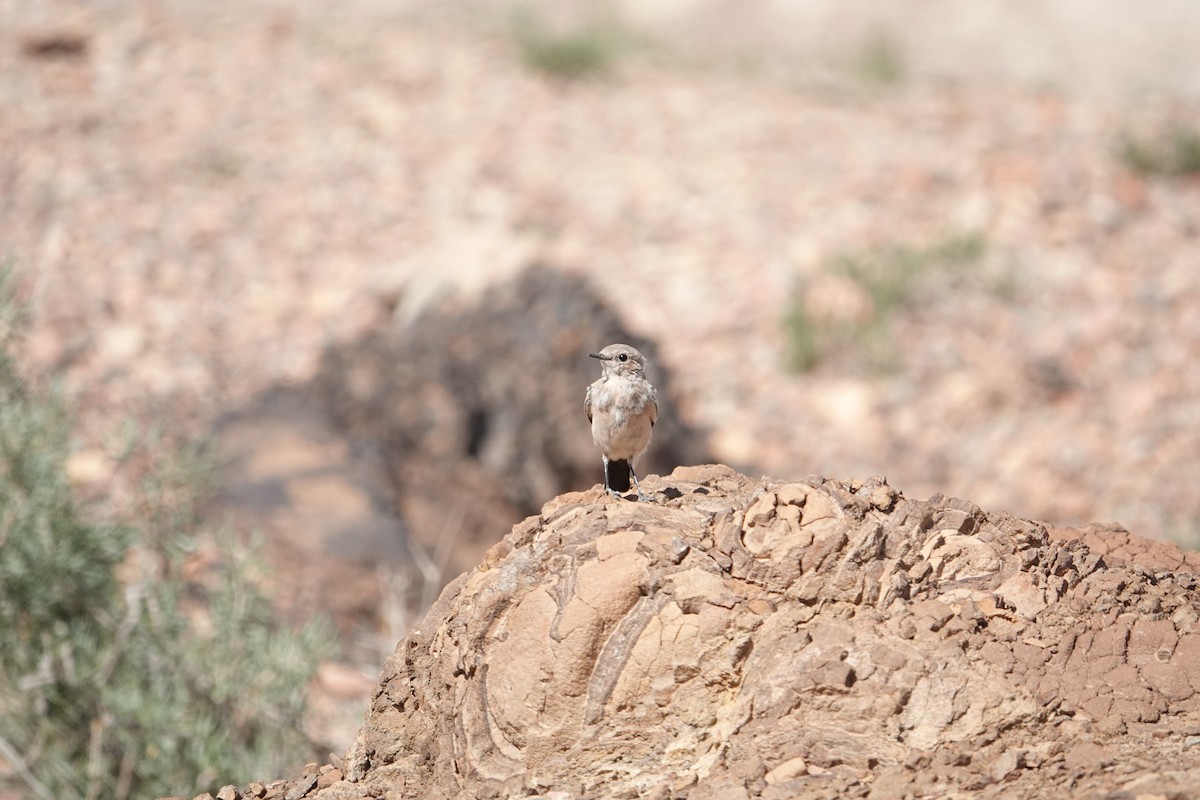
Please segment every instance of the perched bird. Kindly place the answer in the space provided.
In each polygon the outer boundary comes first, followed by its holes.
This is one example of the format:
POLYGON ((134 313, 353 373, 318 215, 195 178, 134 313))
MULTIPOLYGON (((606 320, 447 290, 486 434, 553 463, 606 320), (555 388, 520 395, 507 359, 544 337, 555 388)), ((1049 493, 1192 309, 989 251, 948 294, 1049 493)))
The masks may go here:
POLYGON ((648 448, 658 411, 656 391, 645 376, 646 359, 637 349, 625 344, 613 344, 589 356, 602 361, 602 377, 589 386, 585 398, 585 410, 590 423, 594 442, 601 450, 604 466, 606 491, 615 497, 629 490, 631 475, 639 500, 651 500, 641 491, 634 467, 636 461, 648 448))

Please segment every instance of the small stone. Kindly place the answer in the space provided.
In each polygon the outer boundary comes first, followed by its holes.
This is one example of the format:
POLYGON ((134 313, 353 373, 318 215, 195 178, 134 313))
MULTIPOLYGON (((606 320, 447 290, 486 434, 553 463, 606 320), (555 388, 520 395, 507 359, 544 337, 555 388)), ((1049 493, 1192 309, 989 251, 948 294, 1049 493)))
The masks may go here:
POLYGON ((896 800, 914 796, 911 788, 916 776, 902 768, 894 767, 877 773, 874 780, 870 785, 869 800, 896 800))
POLYGON ((938 600, 928 600, 916 603, 910 607, 910 611, 918 618, 927 618, 933 622, 932 630, 937 630, 954 617, 955 612, 946 604, 938 600))
POLYGON ((672 538, 668 549, 670 562, 677 565, 682 562, 690 550, 690 546, 677 536, 672 538))
MULTIPOLYGON (((310 792, 317 784, 318 779, 315 774, 306 774, 305 777, 296 782, 293 786, 284 796, 286 800, 299 800, 310 792)), ((316 772, 316 765, 312 764, 312 773, 316 772)))
POLYGON ((808 765, 802 757, 795 757, 780 764, 766 773, 764 779, 769 786, 787 782, 808 772, 808 765))
POLYGON ((675 779, 671 785, 672 790, 677 793, 682 793, 698 783, 698 777, 692 772, 687 772, 675 779))
POLYGON ((73 59, 85 56, 89 49, 91 38, 88 32, 77 27, 56 27, 24 32, 19 39, 21 55, 33 58, 52 59, 73 59))
POLYGON ((951 766, 966 766, 970 764, 972 760, 971 754, 965 751, 955 749, 953 750, 943 750, 937 753, 937 761, 941 764, 951 766))
POLYGON ((912 566, 908 572, 909 578, 914 582, 920 582, 930 575, 932 571, 932 566, 928 561, 922 560, 912 566))
POLYGON ((802 484, 797 484, 793 483, 784 485, 777 490, 776 495, 780 504, 794 505, 799 507, 804 505, 811 490, 810 488, 802 484))
POLYGON ((1084 770, 1093 769, 1110 762, 1112 758, 1108 750, 1102 746, 1092 742, 1080 742, 1075 745, 1066 753, 1064 761, 1068 770, 1084 770))
POLYGON ((1024 766, 1025 762, 1025 751, 1016 749, 1012 749, 1005 752, 993 763, 990 772, 992 778, 997 781, 1001 781, 1024 766))
POLYGON ((341 771, 331 767, 327 770, 322 772, 318 779, 317 784, 318 789, 323 789, 334 784, 339 782, 343 779, 343 775, 341 771))
POLYGON ((145 344, 146 338, 141 328, 132 324, 119 324, 108 327, 98 338, 98 349, 107 362, 127 362, 142 352, 145 344))
POLYGON ((236 786, 230 785, 226 785, 219 790, 216 796, 216 800, 241 800, 241 795, 236 786))
POLYGON ((776 496, 773 492, 766 492, 746 511, 744 519, 744 529, 748 529, 761 526, 775 514, 776 496))
POLYGON ((266 792, 266 788, 264 784, 260 782, 253 782, 248 785, 245 796, 255 798, 261 798, 265 796, 266 792))
POLYGON ((1114 714, 1110 714, 1100 719, 1095 725, 1096 731, 1107 736, 1118 736, 1127 732, 1127 725, 1124 719, 1120 715, 1114 714))
POLYGON ((101 450, 94 448, 77 451, 67 458, 66 467, 68 480, 74 485, 83 486, 103 484, 112 480, 116 463, 101 450))
POLYGON ((752 612, 762 617, 772 614, 775 610, 775 605, 767 600, 759 599, 752 599, 747 604, 747 608, 752 612))
POLYGON ((889 486, 885 485, 881 485, 876 487, 872 492, 870 498, 871 505, 878 510, 886 512, 891 510, 894 506, 897 495, 897 492, 889 486))

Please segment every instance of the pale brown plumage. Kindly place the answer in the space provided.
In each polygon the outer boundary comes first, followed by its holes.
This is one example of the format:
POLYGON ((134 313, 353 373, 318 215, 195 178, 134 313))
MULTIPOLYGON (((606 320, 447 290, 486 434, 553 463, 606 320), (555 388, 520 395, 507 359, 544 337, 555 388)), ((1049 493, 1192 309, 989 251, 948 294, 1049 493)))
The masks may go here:
POLYGON ((648 448, 658 411, 656 391, 645 377, 645 357, 633 347, 623 344, 614 344, 588 356, 601 360, 603 371, 601 378, 590 385, 585 396, 585 410, 590 423, 594 442, 601 449, 605 472, 605 488, 612 495, 629 490, 631 475, 640 500, 649 500, 641 491, 634 467, 636 461, 648 448))

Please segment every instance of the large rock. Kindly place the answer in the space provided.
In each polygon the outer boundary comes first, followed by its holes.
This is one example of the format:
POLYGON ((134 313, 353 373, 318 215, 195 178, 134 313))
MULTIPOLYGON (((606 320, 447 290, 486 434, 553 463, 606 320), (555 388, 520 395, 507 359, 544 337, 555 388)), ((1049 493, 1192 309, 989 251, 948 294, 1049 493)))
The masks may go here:
MULTIPOLYGON (((1200 596, 1191 571, 1155 571, 1127 554, 1107 564, 1100 532, 1088 531, 1100 550, 1030 521, 987 512, 956 499, 907 500, 880 478, 853 484, 814 478, 796 483, 749 479, 722 466, 690 467, 643 483, 660 503, 614 501, 595 489, 559 497, 517 526, 474 570, 455 581, 388 660, 362 730, 340 769, 344 778, 305 793, 320 798, 634 797, 739 798, 944 796, 955 792, 1008 797, 1089 796, 1187 793, 1200 785, 1200 596)), ((1123 544, 1185 570, 1196 564, 1171 547, 1126 536, 1123 544)), ((297 791, 295 783, 273 786, 270 795, 297 791)))

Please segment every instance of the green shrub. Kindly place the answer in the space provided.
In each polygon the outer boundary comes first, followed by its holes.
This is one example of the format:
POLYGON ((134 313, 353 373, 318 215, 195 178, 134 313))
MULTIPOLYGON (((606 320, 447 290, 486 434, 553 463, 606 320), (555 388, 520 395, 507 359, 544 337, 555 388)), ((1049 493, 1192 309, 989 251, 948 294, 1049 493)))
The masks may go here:
POLYGON ((512 28, 521 59, 527 66, 536 71, 560 79, 575 79, 597 76, 610 71, 629 44, 627 34, 614 22, 606 20, 594 20, 583 22, 566 31, 552 31, 530 14, 520 14, 514 18, 512 28))
POLYGON ((864 318, 832 319, 815 316, 809 311, 802 292, 797 293, 785 314, 784 321, 788 345, 787 359, 789 368, 797 372, 808 371, 833 352, 848 352, 852 359, 864 359, 877 368, 887 367, 895 358, 888 333, 893 316, 911 301, 914 290, 929 272, 974 264, 982 258, 986 250, 986 241, 979 234, 960 234, 947 237, 928 246, 918 247, 894 246, 863 253, 838 255, 825 267, 829 273, 850 280, 862 290, 869 302, 869 312, 864 318))
POLYGON ((1187 176, 1200 174, 1200 132, 1181 123, 1176 122, 1156 133, 1138 137, 1128 134, 1123 137, 1119 147, 1119 156, 1126 166, 1138 173, 1150 176, 1187 176))
POLYGON ((851 60, 851 71, 864 83, 885 87, 897 86, 902 83, 906 75, 906 65, 904 53, 894 37, 883 31, 877 31, 862 43, 851 60))
POLYGON ((282 764, 308 755, 300 729, 305 689, 328 640, 320 623, 294 633, 275 624, 270 603, 257 587, 252 560, 229 539, 220 548, 219 578, 210 587, 187 583, 180 575, 180 563, 195 535, 195 474, 169 460, 153 474, 145 505, 166 512, 123 523, 98 522, 74 497, 65 473, 70 425, 62 403, 24 381, 16 368, 11 298, 0 299, 0 754, 13 768, 12 782, 27 796, 42 798, 140 798, 180 792, 189 794, 276 773, 282 764), (203 633, 188 618, 208 619, 203 633))

